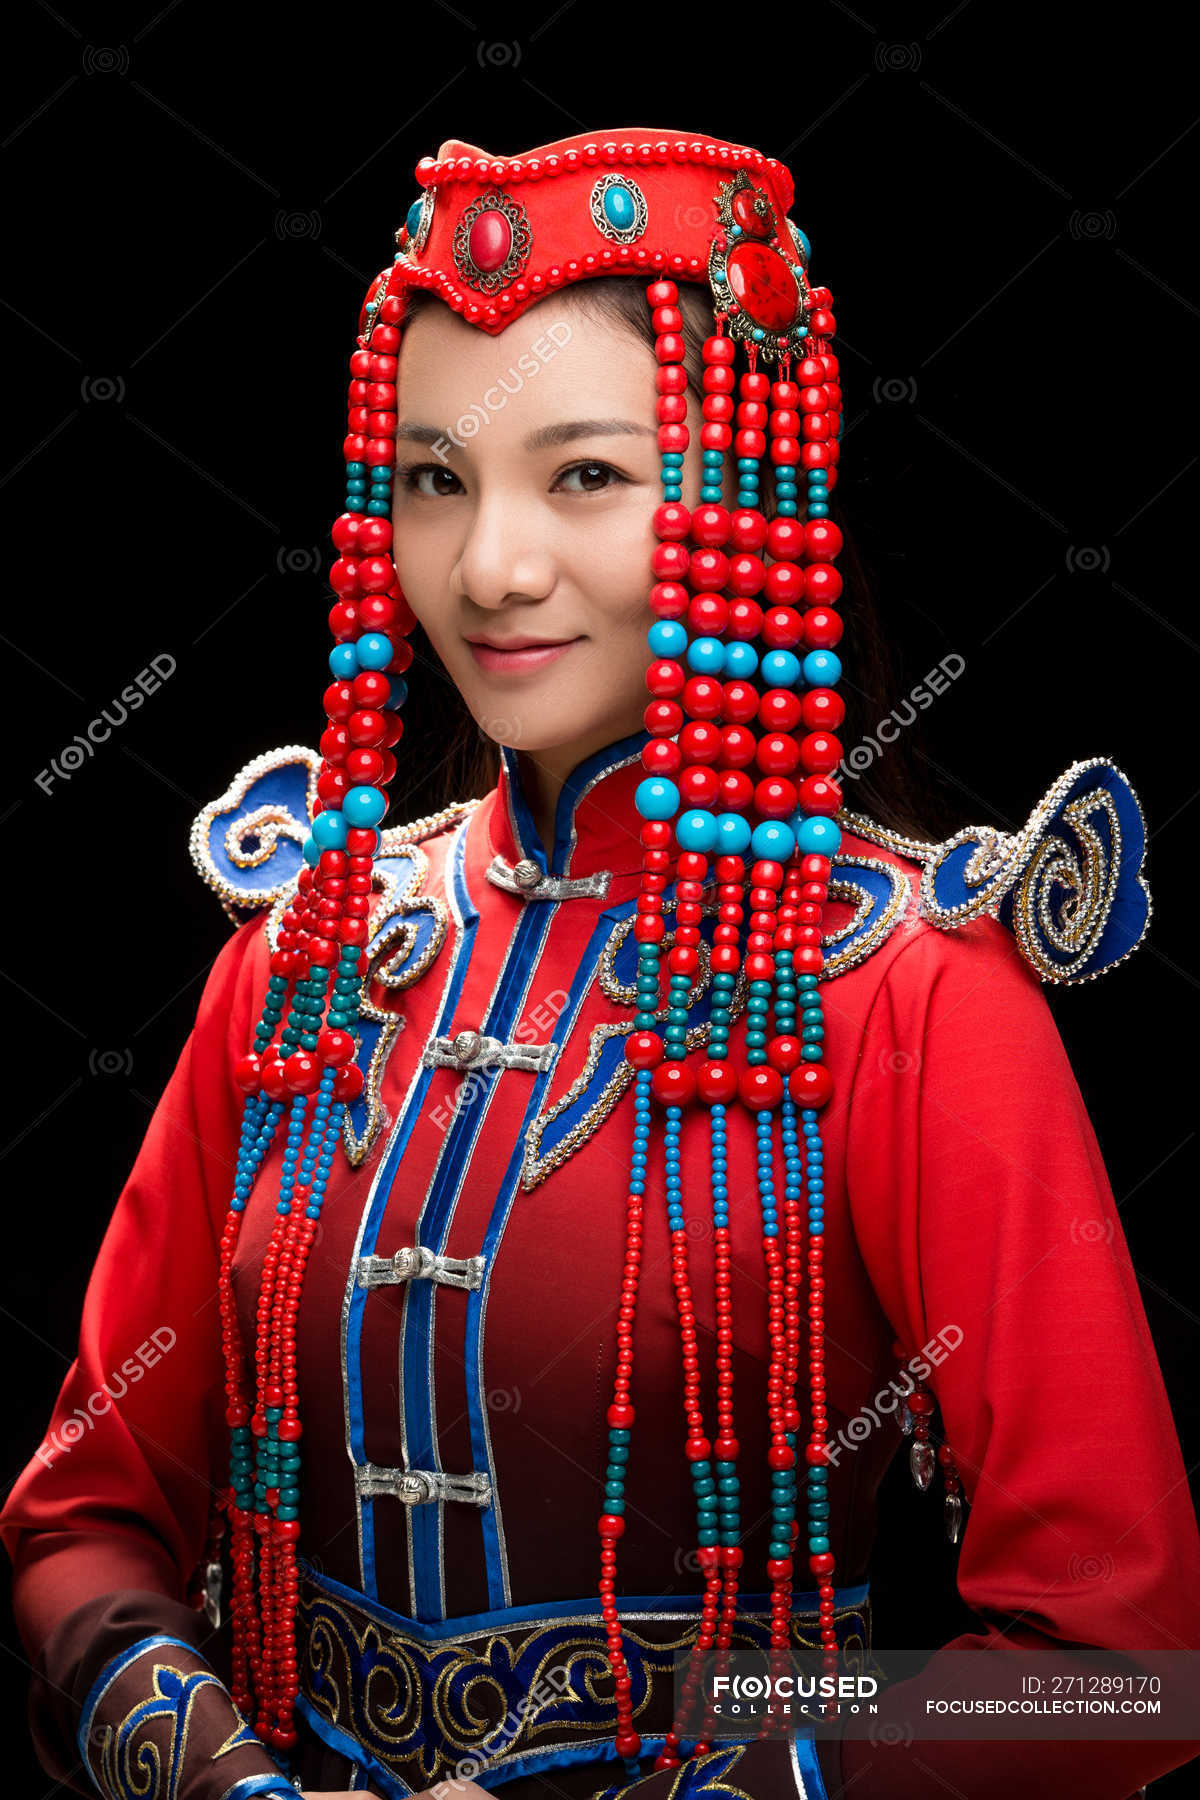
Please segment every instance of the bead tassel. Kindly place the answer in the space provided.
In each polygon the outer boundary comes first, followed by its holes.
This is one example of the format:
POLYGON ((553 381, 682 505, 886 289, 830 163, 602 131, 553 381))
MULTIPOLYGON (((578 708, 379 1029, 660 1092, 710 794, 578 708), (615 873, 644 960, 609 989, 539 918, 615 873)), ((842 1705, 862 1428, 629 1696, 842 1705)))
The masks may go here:
MULTIPOLYGON (((772 1669, 788 1666, 795 1550, 802 1540, 818 1590, 826 1668, 838 1661, 827 1481, 823 1305, 823 1172, 818 1113, 831 1097, 818 992, 822 916, 838 834, 838 661, 841 534, 827 516, 838 463, 841 402, 829 290, 804 286, 807 326, 769 346, 731 307, 704 346, 701 502, 692 513, 682 503, 688 388, 678 287, 662 273, 646 287, 655 329, 663 504, 656 511, 644 780, 637 791, 644 864, 636 911, 637 1009, 626 1052, 633 1067, 633 1142, 600 1540, 599 1594, 615 1688, 615 1751, 636 1779, 641 1751, 617 1600, 617 1561, 634 1424, 633 1365, 649 1148, 661 1121, 671 1270, 683 1357, 685 1450, 697 1508, 696 1560, 704 1580, 700 1624, 658 1769, 711 1747, 712 1702, 690 1751, 684 1733, 710 1652, 725 1666, 737 1627, 743 1553, 733 1387, 732 1259, 727 1138, 730 1113, 744 1106, 754 1120, 770 1347, 768 1394, 772 1669), (682 1166, 684 1132, 697 1103, 708 1109, 717 1358, 714 1430, 705 1432, 682 1166), (710 883, 716 891, 709 1043, 698 1069, 689 1065, 686 1034, 710 883), (806 1533, 796 1516, 803 1274, 807 1274, 809 1412, 806 1533), (735 1070, 728 1053, 735 992, 746 993, 746 1067, 735 1070), (775 515, 768 524, 759 493, 764 458, 773 464, 775 515), (723 506, 723 479, 731 452, 739 484, 735 510, 723 506), (759 372, 759 353, 779 358, 779 380, 759 372), (666 932, 666 893, 674 882, 674 932, 666 932), (789 347, 809 338, 794 380, 789 347), (741 340, 747 368, 734 372, 741 340)), ((369 297, 369 327, 350 360, 345 510, 333 527, 330 675, 316 809, 294 900, 281 919, 254 1046, 234 1071, 245 1096, 235 1188, 221 1239, 219 1291, 231 1460, 207 1547, 214 1551, 226 1522, 232 1575, 233 1698, 283 1766, 295 1745, 297 1556, 302 1434, 297 1377, 297 1324, 304 1279, 347 1106, 361 1089, 356 1028, 363 996, 373 865, 394 771, 413 619, 391 558, 397 372, 404 299, 375 285, 369 297), (256 1179, 282 1128, 284 1139, 275 1227, 262 1262, 253 1345, 243 1344, 232 1280, 244 1213, 256 1179)), ((671 158, 762 170, 760 153, 678 143, 671 158)), ((549 159, 493 165, 509 181, 555 174, 549 159)), ((467 175, 467 167, 426 164, 423 182, 467 175)), ((412 267, 413 283, 446 287, 441 274, 412 267)), ((667 268, 641 248, 629 266, 667 268)), ((669 261, 698 281, 699 258, 669 261)), ((741 228, 716 232, 723 255, 741 228)), ((481 309, 447 295, 469 319, 481 309)))

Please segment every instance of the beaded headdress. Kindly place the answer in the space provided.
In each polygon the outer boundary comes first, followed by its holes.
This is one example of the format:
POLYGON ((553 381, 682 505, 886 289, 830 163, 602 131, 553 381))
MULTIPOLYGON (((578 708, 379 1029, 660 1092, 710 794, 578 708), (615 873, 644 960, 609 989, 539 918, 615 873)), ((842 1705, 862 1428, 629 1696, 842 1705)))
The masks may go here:
MULTIPOLYGON (((332 638, 317 802, 294 900, 282 917, 256 1041, 235 1072, 246 1096, 237 1179, 221 1246, 221 1305, 232 1456, 224 1506, 230 1527, 235 1701, 277 1753, 294 1746, 301 1427, 294 1340, 299 1297, 345 1112, 363 1085, 355 1060, 375 857, 395 766, 415 618, 401 591, 391 553, 398 363, 409 291, 429 288, 467 322, 494 335, 558 287, 608 275, 644 275, 655 343, 662 500, 654 514, 643 777, 636 794, 644 862, 635 923, 638 1009, 626 1044, 634 1092, 626 1241, 600 1537, 598 1588, 617 1694, 616 1751, 631 1779, 642 1773, 616 1598, 626 1470, 634 1424, 633 1345, 649 1141, 660 1131, 684 1370, 685 1456, 694 1487, 704 1611, 693 1657, 729 1651, 742 1562, 737 1439, 732 1408, 727 1113, 742 1106, 754 1117, 770 1344, 771 1646, 772 1669, 787 1669, 794 1575, 801 1569, 817 1590, 825 1668, 837 1667, 823 1330, 823 1191, 820 1116, 831 1095, 819 987, 823 912, 839 837, 839 656, 842 534, 830 517, 843 409, 829 289, 810 284, 808 238, 789 217, 794 183, 782 163, 733 142, 644 131, 579 135, 501 160, 455 140, 415 169, 421 191, 397 234, 397 256, 368 288, 350 361, 345 510, 334 524, 332 638), (717 1316, 717 1414, 704 1419, 680 1171, 684 1127, 709 1133, 717 1316), (242 1220, 258 1169, 280 1129, 287 1133, 275 1230, 264 1259, 250 1393, 230 1275, 242 1220), (682 504, 682 468, 689 438, 680 281, 711 291, 714 329, 703 345, 702 488, 694 512, 682 504), (699 964, 706 883, 717 884, 708 1045, 687 1053, 688 998, 699 964), (728 1054, 734 987, 746 991, 745 1053, 728 1054), (728 458, 736 476, 736 505, 723 504, 728 458), (765 463, 772 474, 772 517, 761 503, 765 463), (667 939, 664 897, 673 886, 674 931, 667 939), (806 1355, 807 1407, 795 1393, 806 1355)), ((656 1769, 711 1746, 705 1733, 685 1747, 681 1721, 697 1700, 693 1666, 656 1769)))

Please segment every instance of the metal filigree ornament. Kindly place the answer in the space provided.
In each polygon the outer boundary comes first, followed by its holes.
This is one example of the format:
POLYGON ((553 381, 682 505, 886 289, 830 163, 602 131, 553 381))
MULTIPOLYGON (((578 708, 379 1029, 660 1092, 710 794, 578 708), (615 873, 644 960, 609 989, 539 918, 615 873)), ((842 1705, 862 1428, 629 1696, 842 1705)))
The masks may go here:
POLYGON ((419 255, 425 248, 431 228, 436 200, 436 188, 432 185, 424 189, 421 201, 413 203, 418 212, 414 223, 412 207, 404 224, 396 232, 395 239, 400 253, 407 256, 419 255))
POLYGON ((527 214, 523 206, 503 191, 493 188, 487 190, 463 209, 453 233, 452 252, 456 268, 464 284, 484 294, 494 295, 521 274, 528 261, 532 243, 532 235, 527 214))
POLYGON ((596 181, 590 193, 590 210, 593 223, 608 241, 623 245, 634 242, 645 233, 648 217, 647 205, 641 187, 626 175, 611 170, 596 181))
POLYGON ((811 302, 804 267, 791 223, 783 234, 770 195, 740 168, 729 182, 721 184, 713 201, 720 226, 711 243, 707 273, 717 312, 727 315, 730 336, 754 345, 759 355, 770 362, 804 353, 811 302))
POLYGON ((383 271, 375 279, 370 289, 362 311, 361 326, 357 341, 361 348, 366 348, 373 330, 378 312, 387 292, 387 271, 383 271))

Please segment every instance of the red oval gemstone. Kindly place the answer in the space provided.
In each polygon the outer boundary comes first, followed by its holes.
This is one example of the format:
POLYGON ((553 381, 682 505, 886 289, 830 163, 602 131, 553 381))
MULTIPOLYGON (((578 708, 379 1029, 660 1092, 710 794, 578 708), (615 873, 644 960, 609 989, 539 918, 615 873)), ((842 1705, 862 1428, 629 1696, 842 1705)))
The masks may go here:
POLYGON ((744 233, 752 237, 765 239, 773 235, 773 223, 768 205, 755 189, 741 188, 734 193, 731 205, 731 216, 744 233))
POLYGON ((784 258, 767 245, 742 241, 729 253, 726 264, 728 284, 738 302, 757 325, 774 332, 785 332, 796 319, 799 309, 799 293, 791 267, 784 258))
POLYGON ((469 254, 477 268, 484 272, 491 272, 501 267, 509 255, 512 244, 512 226, 506 215, 498 209, 490 208, 478 214, 471 226, 468 237, 469 254))

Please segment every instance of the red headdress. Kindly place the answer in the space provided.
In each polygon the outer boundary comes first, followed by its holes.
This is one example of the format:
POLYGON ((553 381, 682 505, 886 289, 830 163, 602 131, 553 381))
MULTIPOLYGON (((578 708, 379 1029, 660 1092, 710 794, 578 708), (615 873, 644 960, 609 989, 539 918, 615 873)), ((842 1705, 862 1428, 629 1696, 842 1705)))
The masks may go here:
MULTIPOLYGON (((743 145, 661 131, 581 134, 502 160, 453 139, 415 171, 422 191, 397 234, 398 254, 368 289, 350 362, 346 509, 334 525, 333 637, 318 803, 295 901, 283 918, 256 1044, 237 1069, 247 1097, 238 1179, 222 1244, 222 1311, 232 1449, 225 1505, 232 1531, 235 1700, 277 1752, 294 1745, 296 1564, 302 1432, 294 1344, 299 1294, 345 1109, 363 1081, 354 1059, 375 853, 393 774, 413 622, 391 558, 398 358, 409 289, 429 288, 471 324, 495 334, 559 286, 609 275, 643 274, 655 335, 663 490, 647 582, 650 615, 642 814, 643 876, 637 908, 638 1008, 626 1055, 636 1071, 626 1241, 598 1582, 617 1694, 616 1750, 636 1777, 638 1753, 615 1594, 634 1403, 633 1336, 650 1132, 664 1133, 668 1220, 685 1371, 684 1455, 694 1484, 705 1603, 694 1658, 728 1650, 737 1613, 741 1551, 731 1353, 726 1110, 744 1106, 755 1116, 771 1360, 768 1383, 773 1532, 768 1554, 772 1663, 786 1668, 796 1569, 818 1590, 825 1665, 836 1666, 823 1340, 823 1179, 819 1113, 830 1097, 819 990, 823 909, 840 829, 838 660, 841 533, 829 517, 842 413, 830 291, 809 284, 809 241, 789 217, 794 183, 783 164, 743 145), (704 1418, 679 1168, 684 1125, 710 1134, 717 1327, 717 1414, 704 1418), (260 1163, 285 1117, 289 1146, 258 1310, 254 1393, 243 1392, 243 1356, 230 1278, 242 1215, 260 1163), (681 470, 689 436, 679 282, 701 283, 712 293, 714 328, 704 347, 701 499, 693 512, 682 504, 681 470), (699 1064, 686 1053, 687 994, 698 966, 705 880, 717 883, 709 1044, 699 1064), (746 994, 747 1030, 736 1068, 728 1053, 734 986, 746 994), (673 884, 676 928, 667 940, 663 897, 673 884), (736 474, 736 505, 723 504, 729 458, 736 474), (763 507, 762 475, 769 467, 771 518, 763 507)), ((657 1768, 677 1764, 698 1683, 694 1663, 657 1768)))

